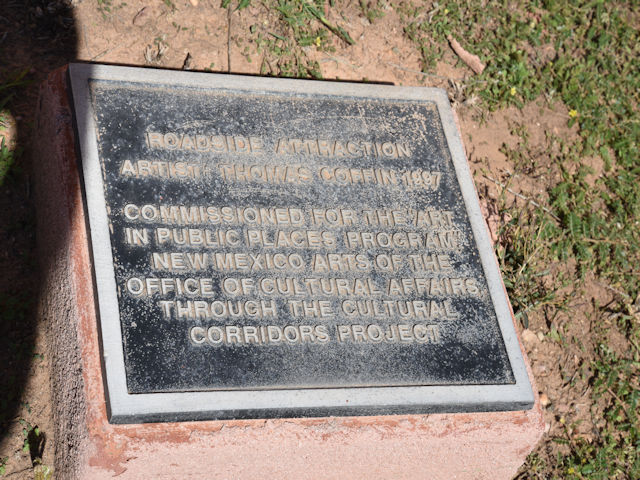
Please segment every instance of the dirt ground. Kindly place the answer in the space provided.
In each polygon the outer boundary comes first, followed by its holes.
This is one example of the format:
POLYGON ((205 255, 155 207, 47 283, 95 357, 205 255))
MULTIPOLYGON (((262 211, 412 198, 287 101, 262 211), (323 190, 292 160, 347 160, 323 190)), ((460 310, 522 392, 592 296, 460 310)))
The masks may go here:
MULTIPOLYGON (((0 10, 0 64, 8 71, 28 70, 30 82, 12 104, 12 128, 6 136, 26 152, 20 159, 22 167, 0 191, 0 297, 2 309, 23 309, 24 315, 5 316, 0 328, 0 387, 7 398, 0 406, 7 412, 0 431, 0 460, 6 457, 3 478, 34 479, 33 458, 40 458, 43 465, 53 465, 55 439, 46 436, 51 431, 46 326, 38 324, 34 314, 37 295, 37 275, 29 171, 29 145, 39 82, 53 69, 74 60, 118 64, 250 74, 277 69, 276 60, 256 51, 258 35, 282 28, 275 13, 259 1, 240 11, 221 8, 219 0, 126 0, 76 0, 70 3, 59 0, 3 0, 0 10)), ((545 151, 548 133, 567 138, 577 133, 567 126, 567 109, 560 104, 550 105, 542 98, 520 110, 514 108, 491 113, 479 111, 475 101, 460 91, 460 81, 475 74, 450 50, 438 64, 435 75, 422 74, 418 49, 403 34, 403 24, 394 9, 385 10, 384 16, 371 25, 357 3, 338 2, 327 14, 330 21, 341 24, 356 42, 352 47, 333 35, 330 39, 334 52, 305 47, 304 54, 319 64, 323 78, 446 88, 459 118, 462 136, 489 224, 498 242, 500 225, 505 219, 498 216, 497 202, 521 203, 543 198, 551 181, 559 174, 557 166, 545 161, 544 152, 534 170, 517 172, 504 153, 504 147, 516 148, 520 139, 511 131, 522 124, 528 128, 530 148, 545 151)), ((596 326, 611 319, 601 318, 597 306, 611 302, 617 293, 589 278, 577 293, 568 285, 565 294, 572 297, 566 311, 543 309, 531 314, 522 336, 545 406, 547 432, 537 451, 540 458, 552 460, 564 446, 549 439, 573 434, 589 438, 595 422, 590 403, 587 369, 595 346, 591 333, 596 326), (579 339, 562 345, 549 340, 549 332, 566 326, 565 337, 579 339)), ((625 338, 612 338, 610 344, 626 349, 625 338)), ((551 271, 571 271, 571 265, 550 265, 551 271)))

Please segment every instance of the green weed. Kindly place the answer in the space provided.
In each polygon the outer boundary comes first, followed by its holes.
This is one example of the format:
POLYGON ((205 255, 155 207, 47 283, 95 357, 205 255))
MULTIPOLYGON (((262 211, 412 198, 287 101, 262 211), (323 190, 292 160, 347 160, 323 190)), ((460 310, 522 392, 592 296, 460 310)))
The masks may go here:
POLYGON ((0 187, 2 187, 7 179, 10 175, 12 167, 14 167, 15 162, 16 158, 16 152, 13 150, 8 148, 5 143, 4 138, 0 138, 0 187))
POLYGON ((24 419, 19 419, 19 423, 22 427, 23 443, 22 452, 29 453, 34 469, 33 471, 35 480, 47 480, 52 478, 53 472, 52 468, 42 463, 42 457, 46 440, 45 434, 41 431, 37 425, 33 425, 24 419))
POLYGON ((172 0, 163 0, 163 2, 173 13, 176 9, 176 7, 172 0))
POLYGON ((262 61, 260 69, 260 73, 264 75, 274 75, 286 77, 303 78, 321 78, 320 68, 317 62, 310 61, 304 53, 292 38, 269 32, 268 34, 258 33, 256 39, 257 53, 262 55, 262 61))
POLYGON ((34 480, 51 480, 53 477, 53 468, 43 464, 39 464, 34 467, 34 480))
POLYGON ((327 43, 327 35, 324 29, 314 25, 312 17, 299 1, 280 0, 276 7, 281 16, 282 20, 287 24, 291 31, 295 44, 302 47, 315 45, 319 47, 327 43))
POLYGON ((633 357, 626 357, 614 352, 605 344, 599 344, 600 359, 592 364, 594 374, 594 395, 596 400, 605 402, 603 422, 596 423, 597 429, 597 441, 589 442, 580 438, 573 440, 567 431, 566 442, 572 448, 569 455, 559 457, 557 471, 566 473, 566 478, 573 479, 595 478, 610 479, 633 479, 640 478, 640 437, 638 425, 638 403, 640 396, 640 387, 637 382, 640 375, 640 365, 637 349, 633 357))
POLYGON ((257 46, 257 53, 262 56, 262 60, 260 70, 262 74, 301 78, 321 78, 320 68, 317 62, 310 60, 307 55, 307 48, 313 48, 324 50, 332 50, 328 40, 328 30, 319 23, 309 10, 306 3, 298 0, 279 0, 270 5, 278 14, 279 24, 275 25, 275 31, 266 29, 256 26, 252 27, 252 31, 255 35, 255 42, 257 46))
POLYGON ((45 437, 44 433, 40 431, 39 427, 36 424, 35 426, 27 425, 30 427, 27 429, 24 448, 30 453, 33 463, 41 461, 42 454, 44 449, 45 437))
POLYGON ((275 8, 281 15, 283 21, 289 25, 293 32, 293 36, 297 44, 301 46, 309 46, 314 44, 319 47, 323 46, 327 42, 326 32, 329 31, 346 42, 351 45, 355 43, 348 33, 343 28, 328 21, 322 12, 324 2, 316 0, 315 2, 300 0, 279 0, 275 8))
MULTIPOLYGON (((235 10, 239 10, 243 9, 247 7, 251 4, 251 0, 238 0, 235 10)), ((221 4, 222 8, 228 8, 232 4, 232 0, 223 0, 221 4)))
POLYGON ((120 2, 119 4, 114 5, 113 0, 97 0, 97 9, 102 15, 105 19, 112 15, 114 11, 127 5, 128 4, 124 2, 120 2))
POLYGON ((369 23, 374 24, 375 20, 384 16, 383 8, 385 7, 385 4, 379 0, 374 1, 360 0, 359 1, 360 6, 363 13, 369 22, 369 23))
MULTIPOLYGON (((264 75, 275 75, 289 77, 301 77, 322 78, 318 63, 309 58, 309 49, 331 52, 335 50, 332 45, 331 38, 338 38, 343 42, 350 45, 355 43, 348 32, 339 24, 329 21, 324 13, 324 2, 320 0, 273 0, 265 2, 265 7, 277 13, 277 20, 274 25, 264 24, 255 24, 251 26, 250 31, 254 36, 253 40, 257 47, 257 53, 262 57, 260 71, 264 75)), ((244 51, 245 58, 251 59, 250 52, 244 51)), ((229 6, 231 1, 222 4, 229 6)))
MULTIPOLYGON (((7 127, 7 119, 9 114, 5 109, 13 98, 20 87, 24 87, 28 82, 27 78, 28 69, 23 70, 23 71, 9 75, 4 80, 0 81, 0 133, 7 127)), ((12 171, 16 172, 16 160, 20 153, 19 149, 15 149, 11 148, 6 144, 4 136, 0 136, 0 188, 4 185, 5 181, 9 178, 12 171)))
POLYGON ((568 280, 563 272, 552 272, 549 267, 555 263, 550 248, 562 234, 548 214, 540 209, 533 210, 526 208, 511 207, 502 210, 503 217, 510 218, 501 228, 500 241, 496 246, 496 252, 501 268, 505 285, 509 291, 514 307, 515 315, 527 329, 529 325, 529 313, 545 306, 553 306, 556 311, 566 308, 567 298, 557 297, 557 291, 567 285, 568 280), (547 278, 553 278, 553 289, 543 280, 547 278))

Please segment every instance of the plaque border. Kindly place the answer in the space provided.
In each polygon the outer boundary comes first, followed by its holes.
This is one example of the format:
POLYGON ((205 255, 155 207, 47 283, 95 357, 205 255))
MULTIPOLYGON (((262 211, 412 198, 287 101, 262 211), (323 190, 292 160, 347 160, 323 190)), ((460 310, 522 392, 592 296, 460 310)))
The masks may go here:
POLYGON ((108 416, 110 423, 133 423, 225 419, 441 413, 526 410, 533 406, 534 396, 515 329, 511 309, 480 208, 477 195, 453 113, 444 89, 273 78, 76 63, 69 65, 69 77, 88 217, 88 226, 93 264, 104 381, 108 416), (97 132, 88 83, 91 79, 135 83, 148 83, 202 89, 228 90, 236 92, 335 96, 341 98, 433 102, 437 107, 453 163, 506 350, 515 380, 514 384, 482 385, 355 387, 155 393, 128 394, 114 269, 102 175, 98 153, 97 132))

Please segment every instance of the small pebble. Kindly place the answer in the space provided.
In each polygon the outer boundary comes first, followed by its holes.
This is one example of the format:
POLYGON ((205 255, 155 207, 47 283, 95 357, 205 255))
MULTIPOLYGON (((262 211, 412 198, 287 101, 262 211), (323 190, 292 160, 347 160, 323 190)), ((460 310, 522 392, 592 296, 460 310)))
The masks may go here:
POLYGON ((199 2, 197 1, 199 0, 190 0, 190 4, 191 2, 192 6, 197 7, 199 2))
POLYGON ((138 26, 142 26, 149 22, 149 21, 151 17, 151 9, 148 7, 144 7, 135 15, 132 21, 133 25, 138 26))
POLYGON ((530 330, 525 328, 522 332, 522 339, 524 343, 528 345, 532 345, 538 342, 538 338, 537 335, 530 330))
POLYGON ((551 402, 547 395, 545 393, 541 393, 539 399, 540 397, 540 403, 543 408, 545 408, 549 406, 551 402))

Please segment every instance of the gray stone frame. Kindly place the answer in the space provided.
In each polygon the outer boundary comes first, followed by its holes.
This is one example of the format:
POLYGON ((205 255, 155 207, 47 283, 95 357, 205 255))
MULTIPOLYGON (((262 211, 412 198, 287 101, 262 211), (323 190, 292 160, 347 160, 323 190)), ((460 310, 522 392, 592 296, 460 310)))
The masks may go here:
POLYGON ((534 398, 516 333, 508 300, 506 295, 452 111, 445 90, 432 88, 406 87, 268 78, 84 64, 72 64, 69 68, 84 183, 96 285, 108 412, 111 423, 247 418, 454 412, 519 410, 532 408, 534 398), (488 285, 515 380, 514 385, 418 386, 222 391, 141 394, 129 394, 127 390, 116 286, 95 125, 88 85, 91 79, 150 83, 209 89, 254 92, 287 92, 396 100, 433 101, 437 106, 488 285))

